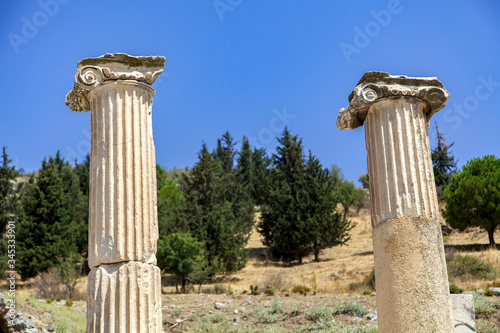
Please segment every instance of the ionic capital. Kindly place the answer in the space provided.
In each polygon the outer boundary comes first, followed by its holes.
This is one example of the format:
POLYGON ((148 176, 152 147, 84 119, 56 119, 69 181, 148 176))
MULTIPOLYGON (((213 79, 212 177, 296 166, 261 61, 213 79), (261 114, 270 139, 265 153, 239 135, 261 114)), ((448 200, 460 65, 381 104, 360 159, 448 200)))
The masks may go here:
POLYGON ((371 105, 380 100, 385 99, 417 98, 423 101, 427 105, 424 109, 426 117, 428 123, 432 115, 444 107, 449 99, 449 94, 440 81, 435 78, 416 78, 404 76, 394 76, 384 72, 373 71, 365 73, 352 92, 349 96, 349 105, 345 108, 340 109, 338 118, 336 124, 339 129, 353 129, 363 125, 369 109, 371 105))
POLYGON ((75 76, 75 83, 72 90, 66 95, 65 102, 68 107, 73 111, 83 112, 91 110, 88 95, 95 88, 103 84, 117 82, 118 80, 139 82, 144 84, 151 85, 162 72, 164 67, 165 57, 159 56, 144 56, 136 57, 121 53, 109 53, 97 58, 87 58, 78 62, 77 69, 75 76))

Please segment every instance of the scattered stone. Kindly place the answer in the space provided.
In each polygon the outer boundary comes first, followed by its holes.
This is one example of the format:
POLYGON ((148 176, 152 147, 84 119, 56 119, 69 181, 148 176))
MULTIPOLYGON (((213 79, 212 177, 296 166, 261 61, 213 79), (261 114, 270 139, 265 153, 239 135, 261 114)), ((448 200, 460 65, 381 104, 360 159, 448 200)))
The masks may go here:
POLYGON ((55 324, 50 324, 47 326, 47 330, 50 332, 54 332, 56 327, 55 328, 55 324))
POLYGON ((30 315, 28 315, 28 319, 34 319, 34 316, 30 315))
POLYGON ((376 292, 374 292, 369 295, 371 296, 376 296, 376 292))
POLYGON ((233 318, 233 320, 236 325, 240 323, 240 321, 238 317, 234 317, 236 318, 233 318))
POLYGON ((38 333, 38 331, 34 329, 27 329, 26 328, 25 333, 38 333))
POLYGON ((26 323, 22 321, 20 321, 15 325, 15 329, 20 331, 24 330, 28 327, 26 323))
POLYGON ((252 301, 248 300, 246 301, 247 305, 252 305, 252 301))
POLYGON ((225 307, 226 305, 222 303, 216 302, 214 305, 215 309, 218 309, 219 310, 225 307))
POLYGON ((37 327, 30 321, 26 321, 27 327, 29 329, 37 327))
POLYGON ((487 289, 492 290, 495 296, 500 296, 500 288, 497 288, 491 287, 487 289))
POLYGON ((170 305, 171 308, 175 308, 175 305, 171 304, 173 305, 170 305))
POLYGON ((372 314, 368 314, 366 317, 366 319, 370 320, 371 321, 376 321, 378 319, 377 316, 377 312, 375 311, 376 312, 372 314))
POLYGON ((481 295, 485 292, 481 289, 477 289, 476 291, 475 289, 475 293, 481 295))
POLYGON ((238 314, 238 309, 235 309, 234 312, 234 314, 238 314))

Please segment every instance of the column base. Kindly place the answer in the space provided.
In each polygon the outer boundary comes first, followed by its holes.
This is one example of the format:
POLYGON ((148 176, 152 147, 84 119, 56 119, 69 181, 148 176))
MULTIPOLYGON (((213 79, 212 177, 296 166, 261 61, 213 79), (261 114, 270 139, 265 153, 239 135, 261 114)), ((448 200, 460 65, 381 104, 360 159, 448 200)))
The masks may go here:
POLYGON ((156 266, 150 264, 133 261, 124 263, 104 265, 93 268, 88 277, 87 306, 87 333, 137 332, 152 333, 162 333, 161 292, 161 280, 160 269, 156 266))
POLYGON ((436 332, 449 333, 453 332, 450 296, 442 236, 439 222, 433 218, 421 217, 404 217, 387 220, 377 225, 373 231, 378 316, 379 320, 379 332, 387 333, 392 332, 436 332))

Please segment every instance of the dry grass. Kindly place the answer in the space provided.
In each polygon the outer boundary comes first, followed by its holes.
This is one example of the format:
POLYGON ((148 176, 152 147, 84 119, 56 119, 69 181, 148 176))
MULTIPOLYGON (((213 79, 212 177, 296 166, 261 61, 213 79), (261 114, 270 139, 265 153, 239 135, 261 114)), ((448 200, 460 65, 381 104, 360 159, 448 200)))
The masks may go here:
POLYGON ((251 252, 251 258, 247 266, 242 270, 226 278, 227 284, 234 292, 239 293, 244 290, 248 290, 250 285, 258 285, 260 291, 267 285, 273 285, 278 280, 278 286, 274 288, 279 291, 284 288, 291 290, 294 285, 305 285, 320 293, 341 293, 349 291, 349 283, 362 281, 372 271, 374 262, 370 218, 368 214, 362 216, 350 218, 357 224, 351 232, 351 239, 347 245, 326 249, 320 257, 321 262, 313 262, 313 255, 304 259, 304 265, 286 265, 279 261, 273 260, 268 250, 263 244, 259 233, 255 229, 247 246, 251 252))

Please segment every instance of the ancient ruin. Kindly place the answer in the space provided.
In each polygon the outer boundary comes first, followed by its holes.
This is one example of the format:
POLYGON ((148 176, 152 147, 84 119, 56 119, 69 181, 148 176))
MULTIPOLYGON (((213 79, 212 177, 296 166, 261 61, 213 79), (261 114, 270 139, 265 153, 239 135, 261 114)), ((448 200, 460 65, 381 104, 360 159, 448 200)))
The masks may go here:
POLYGON ((160 269, 156 265, 156 245, 158 237, 155 152, 152 133, 152 104, 155 91, 151 85, 163 71, 165 58, 156 56, 146 57, 135 57, 119 53, 81 60, 78 64, 73 89, 66 95, 66 104, 74 111, 91 111, 90 213, 89 230, 89 265, 91 269, 88 280, 87 301, 87 332, 162 332, 160 269))
POLYGON ((435 78, 414 78, 403 76, 393 76, 383 72, 366 72, 350 95, 348 107, 340 110, 337 125, 339 129, 353 129, 365 124, 365 129, 374 247, 379 332, 453 332, 452 312, 443 242, 439 219, 439 210, 432 167, 428 134, 429 118, 447 104, 449 95, 442 83, 435 78))

